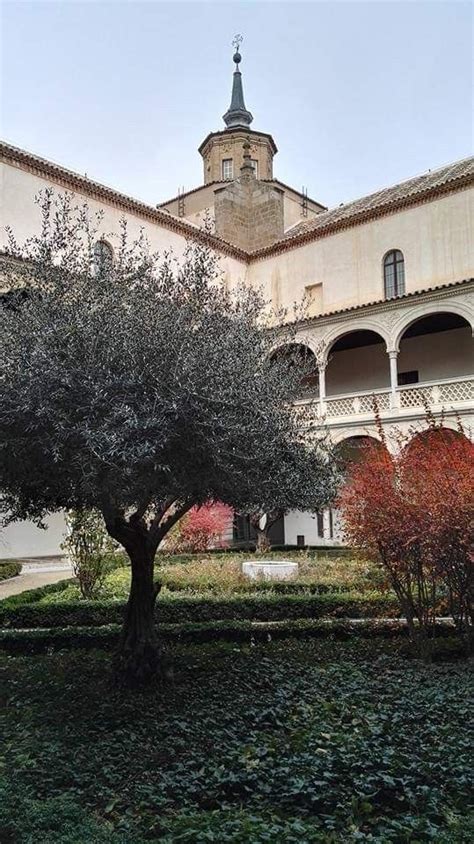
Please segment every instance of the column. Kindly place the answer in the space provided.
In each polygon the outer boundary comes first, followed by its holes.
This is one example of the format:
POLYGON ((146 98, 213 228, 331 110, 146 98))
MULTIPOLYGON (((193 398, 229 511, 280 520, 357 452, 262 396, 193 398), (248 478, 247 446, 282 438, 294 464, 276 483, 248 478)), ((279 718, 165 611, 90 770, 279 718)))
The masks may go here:
POLYGON ((390 366, 391 397, 391 408, 393 409, 398 408, 399 404, 399 397, 397 391, 398 382, 397 359, 398 355, 398 351, 394 350, 388 351, 390 366))
POLYGON ((319 397, 320 411, 321 415, 325 415, 326 406, 325 402, 326 396, 325 373, 326 367, 326 363, 318 364, 319 384, 319 397))

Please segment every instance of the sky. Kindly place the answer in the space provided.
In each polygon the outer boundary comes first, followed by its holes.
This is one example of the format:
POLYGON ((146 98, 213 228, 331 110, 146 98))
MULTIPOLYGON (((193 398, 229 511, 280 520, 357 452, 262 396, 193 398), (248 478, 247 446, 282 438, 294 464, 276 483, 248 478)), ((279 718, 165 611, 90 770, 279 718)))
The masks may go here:
POLYGON ((1 137, 7 141, 154 205, 202 183, 202 161, 196 149, 209 132, 224 128, 222 116, 229 106, 233 68, 231 43, 236 32, 243 35, 241 66, 246 104, 255 117, 251 128, 272 134, 279 150, 274 161, 274 176, 298 189, 305 185, 309 196, 331 207, 472 154, 473 140, 473 5, 455 0, 424 2, 337 2, 241 2, 142 2, 138 0, 31 2, 3 0, 1 20, 1 137))

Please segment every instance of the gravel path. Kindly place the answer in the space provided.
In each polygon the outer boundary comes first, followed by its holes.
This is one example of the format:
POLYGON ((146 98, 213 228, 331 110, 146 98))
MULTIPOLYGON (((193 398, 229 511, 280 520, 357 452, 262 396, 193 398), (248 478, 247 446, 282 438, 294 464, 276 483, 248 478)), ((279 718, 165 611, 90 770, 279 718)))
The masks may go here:
POLYGON ((72 569, 65 558, 57 557, 51 557, 49 558, 29 558, 18 561, 22 563, 22 571, 20 575, 0 582, 0 600, 20 593, 27 590, 54 583, 72 577, 72 569))

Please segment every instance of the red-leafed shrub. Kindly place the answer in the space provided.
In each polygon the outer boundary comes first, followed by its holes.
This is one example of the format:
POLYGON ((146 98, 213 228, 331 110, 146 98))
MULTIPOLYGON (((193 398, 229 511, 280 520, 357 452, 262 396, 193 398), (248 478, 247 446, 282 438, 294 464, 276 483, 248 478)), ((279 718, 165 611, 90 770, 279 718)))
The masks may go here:
POLYGON ((232 519, 232 509, 228 506, 218 502, 211 502, 198 507, 193 507, 180 522, 178 544, 181 551, 202 552, 214 547, 226 547, 224 535, 232 519))
POLYGON ((473 527, 474 497, 474 447, 462 431, 450 431, 431 421, 427 431, 416 434, 409 442, 397 432, 397 451, 393 454, 379 445, 366 447, 361 461, 348 468, 346 482, 339 496, 339 502, 347 538, 383 567, 398 598, 412 637, 417 643, 420 652, 426 653, 426 640, 434 628, 437 605, 441 596, 447 598, 458 632, 464 637, 468 648, 472 646, 473 614, 473 527))

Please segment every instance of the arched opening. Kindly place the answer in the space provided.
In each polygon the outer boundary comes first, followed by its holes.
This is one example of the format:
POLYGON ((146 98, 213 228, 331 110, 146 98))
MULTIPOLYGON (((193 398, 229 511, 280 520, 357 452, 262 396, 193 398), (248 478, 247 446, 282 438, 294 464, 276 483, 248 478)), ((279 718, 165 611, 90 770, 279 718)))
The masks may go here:
POLYGON ((472 375, 472 332, 471 327, 465 318, 451 312, 439 312, 420 317, 408 326, 402 335, 397 365, 398 371, 398 386, 402 387, 412 384, 462 379, 472 375))
POLYGON ((384 339, 373 330, 355 330, 342 336, 335 342, 330 350, 328 364, 326 372, 326 398, 337 395, 359 392, 370 392, 374 390, 388 388, 390 384, 389 362, 384 339))
POLYGON ((405 447, 408 454, 417 444, 435 448, 437 445, 444 446, 457 442, 465 442, 470 444, 470 440, 466 434, 459 430, 440 426, 425 429, 415 434, 409 441, 405 447))
POLYGON ((385 450, 386 446, 378 439, 369 435, 354 435, 340 441, 336 447, 336 459, 340 469, 344 472, 352 465, 361 461, 369 449, 373 448, 385 450))
POLYGON ((315 356, 311 349, 307 345, 294 343, 279 347, 272 355, 272 360, 282 360, 288 363, 298 371, 301 375, 300 385, 301 385, 301 397, 314 397, 319 395, 319 378, 317 364, 315 356))

